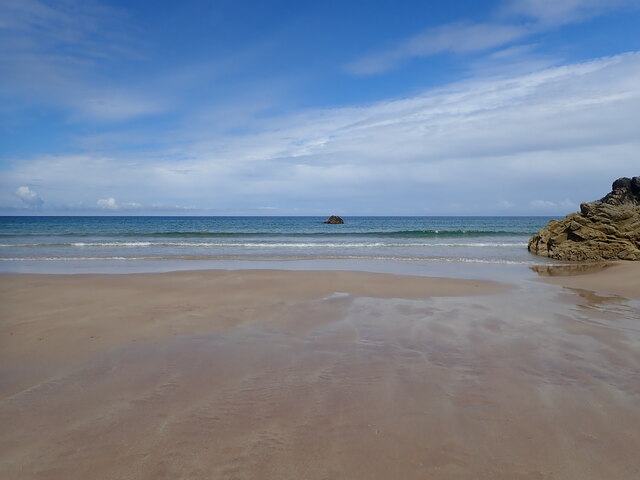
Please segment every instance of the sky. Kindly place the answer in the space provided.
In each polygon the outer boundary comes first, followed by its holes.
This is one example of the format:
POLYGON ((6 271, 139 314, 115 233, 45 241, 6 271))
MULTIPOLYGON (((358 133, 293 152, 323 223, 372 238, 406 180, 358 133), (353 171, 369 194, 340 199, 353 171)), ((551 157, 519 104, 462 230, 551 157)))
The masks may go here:
POLYGON ((563 215, 579 209, 579 203, 603 197, 617 177, 640 175, 640 4, 637 0, 431 0, 418 1, 190 0, 0 0, 0 215, 563 215))

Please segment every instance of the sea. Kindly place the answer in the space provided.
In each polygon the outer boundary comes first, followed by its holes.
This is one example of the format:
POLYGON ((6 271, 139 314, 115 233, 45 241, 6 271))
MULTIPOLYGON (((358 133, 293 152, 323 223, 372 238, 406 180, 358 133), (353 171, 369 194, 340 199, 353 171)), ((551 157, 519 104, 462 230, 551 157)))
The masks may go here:
POLYGON ((534 265, 547 264, 549 260, 530 254, 527 250, 528 238, 555 217, 509 216, 464 217, 460 216, 363 216, 343 217, 345 224, 324 224, 326 217, 304 216, 210 216, 204 217, 164 216, 0 216, 0 272, 119 272, 176 270, 258 265, 311 264, 352 265, 364 262, 429 263, 460 263, 534 265))

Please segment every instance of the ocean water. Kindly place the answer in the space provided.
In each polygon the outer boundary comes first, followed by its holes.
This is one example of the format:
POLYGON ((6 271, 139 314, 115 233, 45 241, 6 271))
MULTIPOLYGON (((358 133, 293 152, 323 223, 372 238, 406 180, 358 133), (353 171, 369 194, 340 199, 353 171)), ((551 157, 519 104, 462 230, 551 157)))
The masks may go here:
POLYGON ((0 270, 12 270, 5 266, 27 264, 44 266, 53 262, 108 263, 115 265, 133 261, 189 261, 370 260, 461 262, 530 265, 546 263, 546 259, 529 254, 526 247, 529 237, 547 223, 552 217, 344 217, 345 225, 323 224, 324 217, 77 217, 0 217, 0 270))

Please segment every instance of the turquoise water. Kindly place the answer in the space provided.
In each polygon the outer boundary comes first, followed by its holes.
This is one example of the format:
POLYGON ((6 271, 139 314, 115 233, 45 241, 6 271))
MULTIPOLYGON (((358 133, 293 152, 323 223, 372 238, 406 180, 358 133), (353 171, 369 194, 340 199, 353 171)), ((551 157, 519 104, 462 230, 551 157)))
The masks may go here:
POLYGON ((549 221, 551 217, 344 217, 345 225, 326 225, 320 217, 0 217, 0 263, 73 261, 77 262, 139 260, 299 260, 332 259, 450 261, 488 263, 531 264, 545 263, 544 259, 532 255, 525 249, 529 237, 549 221))

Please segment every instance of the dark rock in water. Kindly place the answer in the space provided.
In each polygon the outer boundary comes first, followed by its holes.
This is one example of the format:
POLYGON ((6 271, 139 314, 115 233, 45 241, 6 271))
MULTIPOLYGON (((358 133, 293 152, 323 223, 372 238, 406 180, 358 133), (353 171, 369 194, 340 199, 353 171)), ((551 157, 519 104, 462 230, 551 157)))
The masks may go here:
POLYGON ((640 176, 632 178, 620 178, 613 183, 611 192, 600 200, 581 204, 580 212, 572 213, 560 221, 553 220, 530 239, 528 246, 529 251, 535 254, 561 260, 576 261, 621 260, 640 260, 640 176))
POLYGON ((331 224, 344 224, 344 222, 342 218, 338 216, 333 215, 328 218, 328 219, 324 221, 324 223, 331 224))

